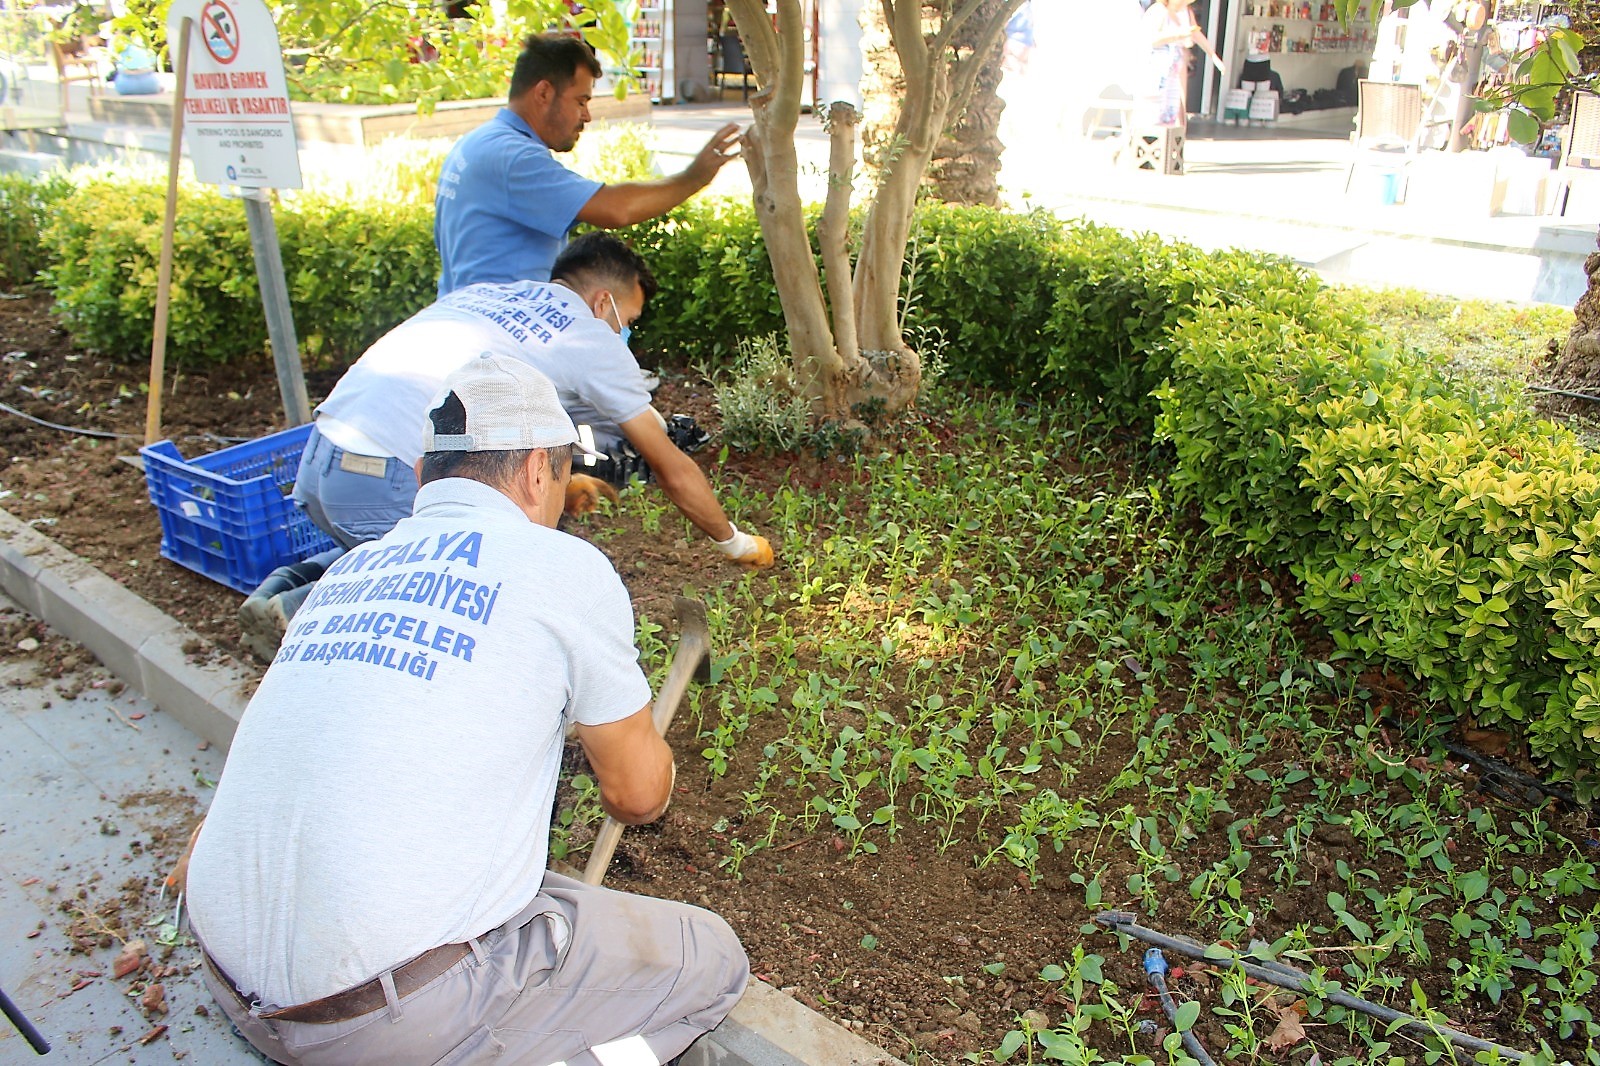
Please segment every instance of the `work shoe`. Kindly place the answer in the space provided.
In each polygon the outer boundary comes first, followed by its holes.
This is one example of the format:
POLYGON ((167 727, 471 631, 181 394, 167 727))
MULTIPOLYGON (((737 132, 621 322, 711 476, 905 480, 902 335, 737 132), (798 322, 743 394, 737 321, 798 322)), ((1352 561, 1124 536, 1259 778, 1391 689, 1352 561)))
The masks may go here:
POLYGON ((263 596, 258 591, 245 599, 238 610, 241 643, 263 662, 271 663, 275 657, 286 631, 290 616, 281 601, 281 595, 263 596))
POLYGON ((673 444, 686 453, 694 453, 711 441, 711 435, 700 427, 691 416, 678 414, 670 417, 667 422, 666 432, 673 444))
POLYGON ((271 663, 276 656, 290 620, 304 602, 329 565, 344 553, 344 548, 335 548, 298 562, 277 568, 244 600, 238 611, 242 643, 264 662, 271 663))

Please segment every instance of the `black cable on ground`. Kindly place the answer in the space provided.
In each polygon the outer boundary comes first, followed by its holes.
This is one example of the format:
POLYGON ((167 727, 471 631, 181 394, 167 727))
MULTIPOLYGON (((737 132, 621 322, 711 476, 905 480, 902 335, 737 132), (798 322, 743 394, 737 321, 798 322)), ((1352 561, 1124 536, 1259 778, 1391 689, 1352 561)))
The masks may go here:
POLYGON ((51 1052, 51 1044, 22 1013, 4 991, 0 988, 0 1011, 12 1024, 37 1054, 42 1056, 51 1052))
POLYGON ((1487 1051, 1513 1062, 1524 1062, 1529 1057, 1520 1051, 1338 991, 1319 990, 1313 987, 1308 974, 1275 961, 1265 965, 1217 944, 1207 946, 1186 938, 1172 937, 1140 925, 1134 913, 1123 911, 1102 911, 1094 916, 1093 921, 1110 930, 1212 965, 1238 969, 1257 980, 1310 995, 1317 995, 1325 1001, 1370 1015, 1419 1036, 1431 1036, 1474 1052, 1487 1051))
POLYGON ((1556 799, 1574 808, 1581 807, 1574 795, 1569 791, 1522 772, 1499 760, 1449 739, 1443 739, 1439 742, 1446 752, 1472 765, 1480 771, 1480 781, 1487 777, 1501 778, 1516 782, 1529 792, 1556 799))
MULTIPOLYGON (((43 427, 78 435, 102 439, 140 440, 142 435, 94 430, 54 423, 29 414, 7 404, 0 403, 0 413, 10 414, 43 427)), ((225 446, 247 442, 256 438, 248 437, 230 437, 207 433, 203 433, 183 438, 187 440, 201 440, 225 446)))
MULTIPOLYGON (((1473 766, 1479 774, 1480 790, 1490 792, 1507 801, 1536 805, 1540 796, 1556 799, 1573 808, 1582 808, 1574 793, 1568 790, 1516 769, 1507 763, 1447 737, 1438 737, 1433 739, 1447 753, 1473 766), (1502 781, 1514 783, 1522 787, 1523 795, 1515 795, 1502 781)), ((1407 723, 1386 715, 1383 720, 1385 724, 1403 733, 1408 729, 1407 723)))

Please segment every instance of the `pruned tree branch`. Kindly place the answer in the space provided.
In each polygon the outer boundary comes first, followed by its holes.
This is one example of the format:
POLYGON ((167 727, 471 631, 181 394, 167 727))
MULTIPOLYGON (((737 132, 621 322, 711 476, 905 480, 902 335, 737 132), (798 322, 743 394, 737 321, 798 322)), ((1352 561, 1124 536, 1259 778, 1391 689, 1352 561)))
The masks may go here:
MULTIPOLYGON (((757 77, 758 85, 765 86, 772 84, 779 72, 779 46, 777 36, 761 0, 726 0, 727 6, 733 10, 740 39, 757 77)), ((780 0, 791 5, 795 0, 780 0)))
POLYGON ((881 0, 885 20, 890 32, 892 45, 899 57, 902 68, 908 80, 921 77, 926 73, 930 60, 926 42, 922 34, 921 19, 921 0, 881 0))
POLYGON ((830 140, 829 184, 823 212, 816 228, 834 329, 833 333, 839 356, 844 365, 851 365, 860 357, 852 287, 852 267, 848 247, 849 217, 859 114, 851 104, 836 102, 829 107, 826 119, 830 140))
POLYGON ((782 53, 779 76, 773 84, 775 91, 774 107, 789 121, 791 129, 798 120, 803 93, 804 77, 804 22, 799 0, 779 0, 778 13, 777 47, 782 53))
MULTIPOLYGON (((740 141, 740 157, 745 164, 751 180, 753 201, 759 206, 770 201, 770 178, 766 161, 766 155, 761 136, 757 129, 753 127, 746 130, 740 141)), ((754 102, 756 109, 765 106, 765 101, 759 99, 754 102)))

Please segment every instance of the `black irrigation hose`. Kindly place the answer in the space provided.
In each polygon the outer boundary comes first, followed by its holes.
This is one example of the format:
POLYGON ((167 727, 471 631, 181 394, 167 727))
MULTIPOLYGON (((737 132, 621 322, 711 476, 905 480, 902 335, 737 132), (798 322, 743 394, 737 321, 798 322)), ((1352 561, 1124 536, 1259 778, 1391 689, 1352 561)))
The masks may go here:
POLYGON ((26 420, 44 427, 79 435, 103 439, 137 439, 137 435, 116 433, 78 428, 50 422, 29 414, 4 403, 0 403, 0 411, 26 420))
POLYGON ((2 989, 0 989, 0 1010, 37 1054, 42 1056, 50 1052, 51 1044, 15 1005, 2 989))
POLYGON ((1520 771, 1497 759, 1449 739, 1441 739, 1439 742, 1446 752, 1464 761, 1469 762, 1480 771, 1480 782, 1489 777, 1502 778, 1515 782, 1529 792, 1556 799, 1574 808, 1582 807, 1571 792, 1520 771))
POLYGON ((1190 940, 1174 938, 1139 925, 1134 913, 1122 911, 1102 911, 1093 920, 1112 931, 1124 934, 1173 952, 1197 959, 1238 969, 1257 980, 1303 993, 1316 995, 1324 1001, 1362 1012, 1423 1036, 1433 1036, 1474 1052, 1485 1051, 1496 1053, 1506 1060, 1521 1062, 1527 1059, 1526 1053, 1472 1036, 1449 1027, 1426 1022, 1408 1014, 1342 992, 1321 990, 1312 988, 1309 976, 1291 967, 1275 962, 1269 964, 1248 960, 1219 945, 1206 946, 1190 940))
POLYGON ((1529 391, 1566 396, 1600 403, 1600 396, 1582 392, 1551 387, 1530 384, 1524 387, 1529 391))
MULTIPOLYGON (((1440 737, 1435 740, 1443 750, 1461 760, 1473 765, 1478 771, 1480 791, 1489 792, 1509 802, 1536 805, 1540 796, 1556 799, 1574 809, 1584 808, 1572 792, 1517 769, 1501 760, 1446 737, 1440 737), (1497 778, 1520 786, 1524 792, 1519 796, 1497 778)), ((1402 732, 1407 730, 1408 724, 1390 716, 1384 716, 1384 724, 1402 732)))
MULTIPOLYGON (((1175 1029, 1179 1029, 1177 1018, 1177 1006, 1166 985, 1165 976, 1168 970, 1167 962, 1159 947, 1150 947, 1144 955, 1144 967, 1149 983, 1155 988, 1164 1011, 1175 1029)), ((1204 1066, 1216 1066, 1215 1062, 1200 1043, 1192 1027, 1181 1030, 1181 1040, 1191 1056, 1204 1066)))
MULTIPOLYGON (((140 435, 87 429, 54 423, 29 414, 7 404, 0 403, 0 413, 9 414, 44 427, 64 432, 101 439, 116 439, 135 440, 140 439, 140 435)), ((247 437, 226 437, 208 433, 204 433, 185 438, 187 440, 203 440, 226 446, 246 442, 255 438, 247 437)))

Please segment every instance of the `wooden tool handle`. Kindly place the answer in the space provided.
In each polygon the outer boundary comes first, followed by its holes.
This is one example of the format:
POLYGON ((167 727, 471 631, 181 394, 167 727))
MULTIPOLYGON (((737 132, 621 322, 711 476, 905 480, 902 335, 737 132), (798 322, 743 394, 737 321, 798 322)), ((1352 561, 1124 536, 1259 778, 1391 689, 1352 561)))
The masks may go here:
MULTIPOLYGON (((685 630, 674 653, 667 677, 652 707, 652 720, 659 734, 665 736, 684 694, 701 663, 710 654, 707 634, 702 626, 685 630)), ((596 886, 602 883, 624 829, 623 823, 608 815, 596 838, 582 876, 583 883, 596 886)))

